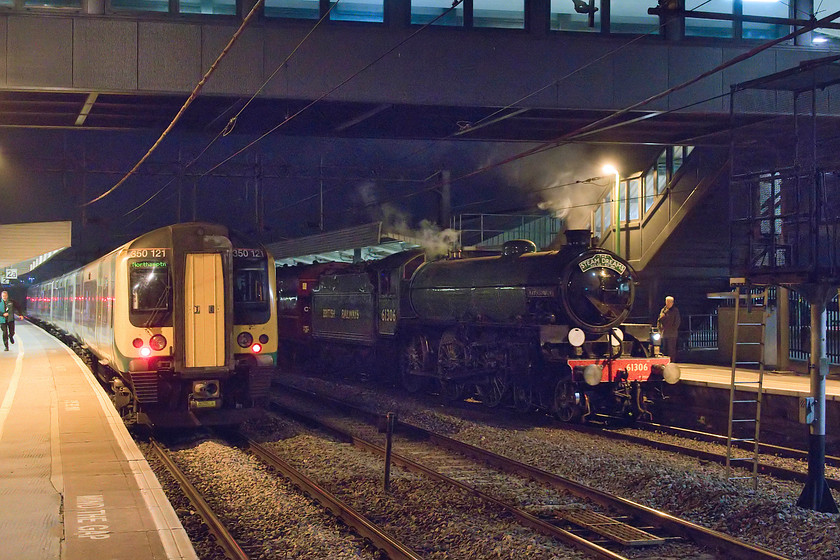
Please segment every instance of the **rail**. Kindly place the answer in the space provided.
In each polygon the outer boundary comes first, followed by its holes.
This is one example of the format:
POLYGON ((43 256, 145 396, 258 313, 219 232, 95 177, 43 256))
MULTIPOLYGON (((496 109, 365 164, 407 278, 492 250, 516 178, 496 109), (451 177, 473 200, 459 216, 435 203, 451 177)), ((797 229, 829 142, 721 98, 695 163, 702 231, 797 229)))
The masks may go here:
MULTIPOLYGON (((758 546, 747 543, 723 533, 706 528, 657 510, 582 484, 544 470, 401 421, 396 422, 400 429, 433 442, 446 449, 473 457, 502 470, 520 475, 526 475, 535 480, 592 501, 602 506, 623 511, 649 524, 661 527, 700 545, 719 550, 726 558, 749 560, 784 560, 785 557, 758 546)), ((335 398, 285 385, 281 385, 285 391, 325 401, 338 408, 366 417, 375 423, 383 416, 371 411, 365 410, 335 398)))
POLYGON ((207 503, 199 491, 189 480, 180 468, 176 465, 162 445, 155 440, 150 440, 150 447, 159 460, 175 479, 190 502, 195 506, 197 511, 204 521, 217 543, 231 560, 248 560, 249 556, 244 552, 222 522, 207 503))

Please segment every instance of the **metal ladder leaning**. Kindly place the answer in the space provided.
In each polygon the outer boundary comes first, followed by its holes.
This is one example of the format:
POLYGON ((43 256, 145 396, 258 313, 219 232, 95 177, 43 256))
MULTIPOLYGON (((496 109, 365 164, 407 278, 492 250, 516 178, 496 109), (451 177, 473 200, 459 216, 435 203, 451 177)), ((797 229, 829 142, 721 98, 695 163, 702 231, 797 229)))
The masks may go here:
POLYGON ((750 293, 749 286, 736 285, 734 292, 735 302, 734 330, 732 352, 731 382, 730 386, 726 465, 727 477, 731 480, 752 479, 752 488, 757 489, 758 479, 760 423, 763 391, 765 334, 768 311, 768 301, 769 287, 765 285, 762 292, 755 294, 750 293), (752 309, 754 300, 761 300, 762 307, 761 322, 741 321, 740 314, 742 299, 746 301, 748 310, 752 309), (732 463, 752 463, 752 470, 750 476, 732 476, 732 463), (748 457, 733 457, 733 446, 739 443, 752 443, 752 455, 748 457), (758 340, 742 341, 741 327, 759 328, 758 340), (739 366, 757 366, 758 379, 751 373, 737 372, 739 366), (753 349, 753 353, 757 351, 757 359, 743 360, 739 359, 747 349, 753 349), (755 388, 755 398, 747 398, 752 392, 745 392, 747 388, 755 388), (755 427, 751 435, 744 435, 749 427, 755 427), (736 400, 736 393, 739 389, 741 394, 736 400))

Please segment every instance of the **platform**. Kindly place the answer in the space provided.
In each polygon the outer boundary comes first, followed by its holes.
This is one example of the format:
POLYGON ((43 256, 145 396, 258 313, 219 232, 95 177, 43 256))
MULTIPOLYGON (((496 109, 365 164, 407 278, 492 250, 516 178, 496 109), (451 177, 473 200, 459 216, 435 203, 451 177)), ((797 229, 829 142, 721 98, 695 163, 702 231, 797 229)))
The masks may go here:
POLYGON ((0 522, 0 558, 23 560, 89 560, 95 558, 145 560, 150 559, 197 559, 196 554, 179 520, 150 468, 105 394, 82 361, 64 345, 37 327, 18 320, 16 342, 7 353, 0 348, 0 522))
MULTIPOLYGON (((731 381, 731 368, 726 366, 719 366, 685 363, 678 363, 681 370, 681 381, 688 384, 706 386, 712 388, 724 388, 729 389, 731 381)), ((779 372, 766 370, 764 377, 763 387, 765 393, 797 397, 803 397, 810 396, 810 379, 807 375, 790 372, 779 372)), ((840 401, 840 380, 830 375, 826 381, 826 400, 831 401, 840 401)), ((737 369, 737 377, 738 381, 751 380, 757 380, 759 373, 749 370, 737 369)))

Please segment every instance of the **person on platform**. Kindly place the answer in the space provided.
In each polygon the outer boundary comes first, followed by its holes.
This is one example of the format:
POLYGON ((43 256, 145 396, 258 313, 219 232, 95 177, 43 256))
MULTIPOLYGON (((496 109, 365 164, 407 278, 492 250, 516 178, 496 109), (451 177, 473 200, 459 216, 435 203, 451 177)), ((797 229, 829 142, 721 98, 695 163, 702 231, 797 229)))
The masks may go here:
POLYGON ((662 345, 663 353, 671 358, 671 362, 677 362, 677 356, 678 331, 681 319, 679 310, 674 304, 675 302, 674 297, 669 295, 665 299, 665 304, 660 313, 657 322, 657 327, 662 337, 662 345))
POLYGON ((15 344, 14 336, 15 334, 15 318, 18 313, 17 305, 10 299, 8 292, 4 290, 0 295, 0 329, 2 329, 2 337, 5 351, 9 351, 9 343, 15 344))

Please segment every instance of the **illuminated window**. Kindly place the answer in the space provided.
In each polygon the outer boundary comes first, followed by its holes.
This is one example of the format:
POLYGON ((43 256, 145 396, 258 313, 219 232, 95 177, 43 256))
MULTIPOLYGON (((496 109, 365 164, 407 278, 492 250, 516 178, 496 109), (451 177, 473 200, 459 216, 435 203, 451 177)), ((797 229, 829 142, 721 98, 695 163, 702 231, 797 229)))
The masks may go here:
POLYGON ((644 206, 644 213, 647 213, 653 205, 656 193, 655 174, 655 170, 652 166, 648 171, 645 177, 644 184, 645 201, 644 206))
POLYGON ((294 18, 303 19, 318 19, 320 16, 320 4, 319 0, 265 0, 264 13, 266 17, 294 18))
MULTIPOLYGON (((729 38, 733 37, 733 22, 725 20, 718 20, 691 18, 686 17, 685 22, 685 32, 686 36, 694 36, 724 38, 729 38)), ((686 0, 686 10, 689 11, 693 10, 707 12, 726 14, 733 14, 733 0, 686 0)))
MULTIPOLYGON (((600 31, 601 26, 600 9, 594 13, 594 27, 589 27, 589 14, 576 11, 574 0, 551 0, 550 25, 550 29, 562 31, 591 32, 595 32, 600 31)), ((595 8, 600 8, 600 0, 594 0, 593 4, 595 8)))
POLYGON ((657 4, 651 0, 635 0, 617 1, 613 0, 610 5, 610 33, 619 33, 648 34, 660 35, 660 21, 658 16, 648 14, 647 9, 657 4))
POLYGON ((474 0, 473 5, 473 26, 478 27, 524 29, 525 25, 524 16, 524 0, 474 0))
MULTIPOLYGON (((24 6, 28 8, 46 7, 47 8, 81 8, 81 0, 25 0, 24 6)), ((13 2, 9 2, 8 4, 4 3, 3 5, 13 5, 13 2)))
POLYGON ((129 11, 142 11, 165 12, 169 12, 169 4, 168 0, 111 0, 111 8, 116 11, 128 10, 129 11))
POLYGON ((236 15, 236 0, 179 0, 179 7, 180 13, 219 15, 236 15))
POLYGON ((664 192, 667 186, 668 177, 667 158, 667 151, 662 151, 658 157, 656 165, 657 171, 657 194, 664 192))
MULTIPOLYGON (((743 0, 743 14, 746 16, 761 16, 766 17, 791 18, 791 8, 792 2, 779 0, 743 0)), ((747 39, 769 39, 781 37, 790 32, 790 26, 765 23, 743 22, 742 36, 747 39)))
MULTIPOLYGON (((426 24, 432 21, 437 17, 446 12, 452 5, 452 0, 412 0, 411 5, 411 24, 426 24)), ((464 26, 464 17, 463 2, 457 7, 446 14, 446 15, 435 21, 435 25, 456 26, 464 26)))
POLYGON ((639 211, 641 194, 641 176, 627 181, 627 197, 626 201, 627 209, 627 219, 630 221, 635 221, 639 219, 640 215, 639 211))
POLYGON ((330 14, 330 19, 334 21, 380 22, 384 22, 384 0, 371 0, 367 1, 353 0, 342 0, 336 4, 330 14))
POLYGON ((595 237, 601 237, 602 227, 601 223, 602 221, 602 207, 600 206, 595 209, 593 220, 593 233, 595 237))

